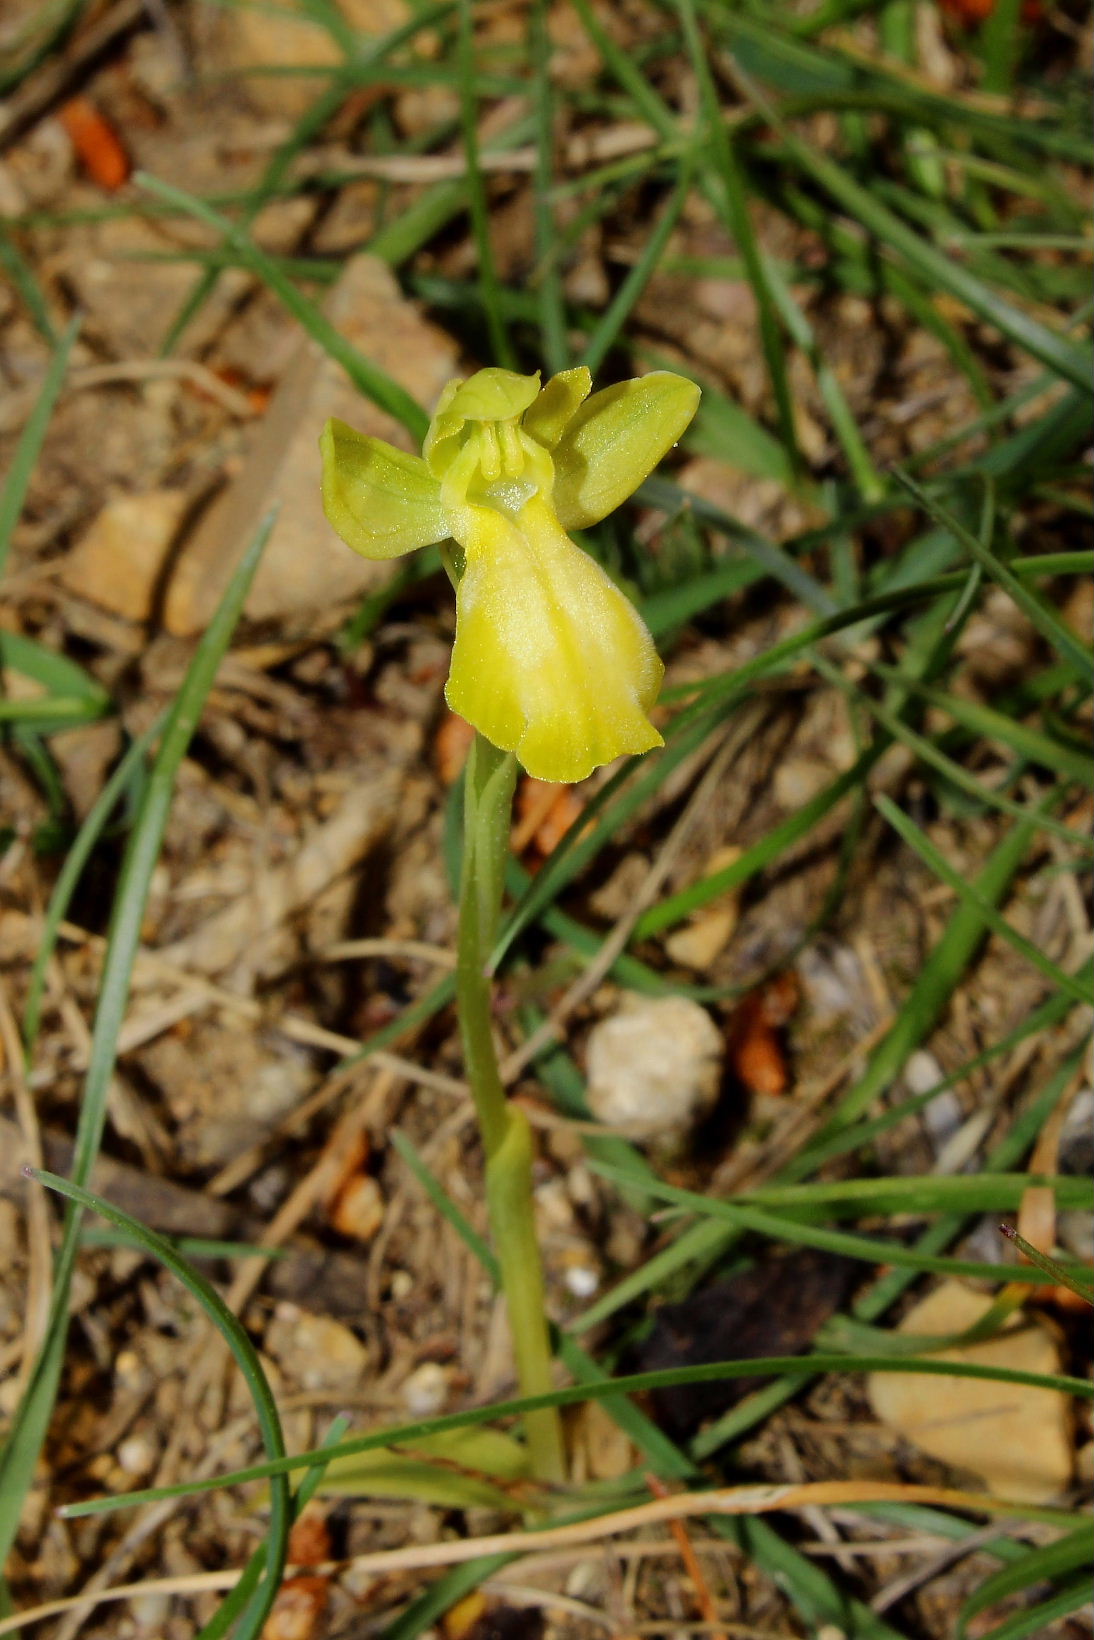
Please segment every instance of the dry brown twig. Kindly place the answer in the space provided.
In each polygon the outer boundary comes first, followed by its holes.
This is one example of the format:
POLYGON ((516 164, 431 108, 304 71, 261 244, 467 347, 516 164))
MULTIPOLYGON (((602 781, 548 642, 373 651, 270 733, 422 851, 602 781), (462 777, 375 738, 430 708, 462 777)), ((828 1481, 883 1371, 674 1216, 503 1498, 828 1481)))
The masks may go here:
MULTIPOLYGON (((52 1257, 50 1216, 44 1187, 34 1181, 26 1181, 26 1207, 28 1274, 26 1306, 18 1359, 17 1394, 21 1397, 46 1335, 52 1294, 52 1257)), ((22 1042, 8 999, 6 988, 0 979, 0 1070, 5 1061, 12 1098, 29 1162, 39 1170, 43 1165, 42 1144, 35 1105, 25 1074, 22 1042)))
MULTIPOLYGON (((762 1514, 808 1508, 882 1502, 920 1505, 1006 1515, 1019 1507, 1007 1500, 949 1488, 866 1481, 826 1481, 802 1484, 771 1484, 675 1494, 601 1516, 542 1530, 494 1534, 476 1539, 451 1540, 371 1552, 344 1562, 330 1562, 312 1569, 333 1575, 352 1567, 358 1572, 383 1573, 457 1565, 491 1554, 517 1555, 597 1544, 606 1536, 697 1516, 762 1514)), ((198 1575, 188 1579, 146 1579, 132 1584, 94 1590, 42 1605, 0 1621, 0 1638, 26 1625, 81 1608, 158 1593, 168 1594, 214 1592, 231 1589, 240 1576, 239 1569, 198 1575)))

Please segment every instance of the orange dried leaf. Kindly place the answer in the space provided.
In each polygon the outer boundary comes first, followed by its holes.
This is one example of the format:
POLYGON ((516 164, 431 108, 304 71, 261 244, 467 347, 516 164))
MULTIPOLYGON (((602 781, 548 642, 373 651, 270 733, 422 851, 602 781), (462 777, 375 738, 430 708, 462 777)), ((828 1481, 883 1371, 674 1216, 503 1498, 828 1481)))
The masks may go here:
POLYGON ((332 1205, 345 1188, 347 1184, 367 1166, 370 1155, 370 1145, 367 1132, 360 1132, 353 1135, 343 1155, 338 1158, 339 1164, 338 1171, 332 1178, 326 1193, 326 1202, 328 1207, 332 1205))
POLYGON ((434 741, 434 755, 438 776, 445 786, 453 785, 461 772, 466 760, 475 732, 471 725, 456 713, 447 712, 441 722, 434 741))
POLYGON ((766 1015, 764 991, 752 992, 741 1001, 731 1021, 728 1044, 729 1065, 744 1088, 750 1093, 776 1096, 785 1093, 789 1083, 789 1073, 778 1031, 766 1015))
POLYGON ((516 800, 517 822, 512 832, 511 845, 515 853, 522 854, 533 842, 539 854, 545 858, 550 855, 569 830, 581 817, 585 805, 572 787, 525 776, 520 782, 516 800))
POLYGON ((288 1549, 288 1559, 291 1564, 299 1566, 314 1566, 330 1559, 332 1554, 332 1539, 324 1507, 311 1502, 291 1528, 288 1549))
POLYGON ((441 1620, 441 1627, 446 1640, 464 1640, 482 1619, 486 1612, 486 1600, 481 1591, 476 1590, 461 1599, 446 1612, 441 1620))
POLYGON ((262 1630, 262 1640, 313 1640, 330 1598, 328 1580, 320 1576, 303 1576, 288 1580, 280 1590, 262 1630))
POLYGON ((583 813, 584 805, 571 787, 562 787, 559 792, 543 823, 536 831, 535 842, 538 849, 545 857, 551 854, 574 824, 578 821, 583 813))
POLYGON ((797 974, 792 970, 788 969, 775 976, 761 991, 762 1015, 767 1024, 776 1028, 785 1026, 795 1013, 800 1001, 801 989, 797 974))
POLYGON ((361 1242, 370 1241, 378 1232, 383 1222, 385 1205, 379 1184, 370 1174, 360 1173, 347 1180, 333 1204, 330 1215, 331 1225, 338 1233, 361 1242))
POLYGON ((556 784, 540 780, 530 776, 523 776, 518 783, 515 802, 516 822, 511 833, 511 847, 515 855, 522 855, 534 840, 539 829, 546 821, 556 800, 559 788, 556 784))
POLYGON ((82 167, 91 180, 106 191, 116 191, 128 180, 131 169, 128 155, 113 126, 89 98, 79 95, 62 106, 59 117, 82 167))

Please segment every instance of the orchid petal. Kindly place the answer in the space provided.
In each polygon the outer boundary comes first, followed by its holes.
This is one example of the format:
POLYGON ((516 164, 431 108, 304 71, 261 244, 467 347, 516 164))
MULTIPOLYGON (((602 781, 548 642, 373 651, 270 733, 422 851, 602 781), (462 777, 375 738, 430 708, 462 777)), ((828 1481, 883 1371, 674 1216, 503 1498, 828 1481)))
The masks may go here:
POLYGON ((561 524, 567 529, 590 527, 616 508, 633 493, 687 428, 698 406, 701 391, 692 381, 662 370, 603 389, 587 400, 568 425, 553 453, 555 465, 554 504, 561 524))
POLYGON ((580 366, 556 374, 546 384, 525 414, 522 425, 525 431, 547 450, 553 450, 567 427, 591 391, 591 375, 587 367, 580 366))

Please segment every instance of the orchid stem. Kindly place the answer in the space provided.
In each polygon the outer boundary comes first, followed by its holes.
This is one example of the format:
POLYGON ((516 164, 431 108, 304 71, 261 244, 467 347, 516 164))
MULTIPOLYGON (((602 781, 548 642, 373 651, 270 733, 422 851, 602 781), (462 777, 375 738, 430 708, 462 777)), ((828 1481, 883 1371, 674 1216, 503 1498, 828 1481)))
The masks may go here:
MULTIPOLYGON (((507 1304, 521 1396, 542 1395, 554 1388, 542 1264, 534 1221, 532 1133, 524 1113, 508 1102, 500 1075, 492 1030, 492 986, 487 964, 496 937, 509 844, 510 820, 516 772, 515 758, 476 733, 466 772, 464 850, 460 892, 457 976, 457 1002, 466 1073, 475 1104, 486 1160, 487 1206, 507 1304)), ((540 1480, 558 1482, 565 1480, 565 1456, 559 1412, 553 1407, 526 1414, 524 1422, 533 1471, 540 1480)))

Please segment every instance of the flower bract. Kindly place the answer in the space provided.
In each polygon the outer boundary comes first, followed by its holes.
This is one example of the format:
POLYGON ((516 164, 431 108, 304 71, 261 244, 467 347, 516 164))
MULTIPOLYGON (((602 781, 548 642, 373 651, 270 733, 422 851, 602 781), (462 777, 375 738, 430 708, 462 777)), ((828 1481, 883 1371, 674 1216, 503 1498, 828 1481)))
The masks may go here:
POLYGON ((592 393, 589 371, 581 366, 555 375, 541 388, 539 378, 491 367, 444 388, 419 458, 332 420, 322 432, 323 500, 327 518, 350 547, 369 559, 387 559, 448 539, 458 544, 457 628, 446 696, 450 706, 497 746, 514 752, 529 774, 548 781, 575 782, 622 754, 639 753, 663 743, 649 717, 664 671, 648 631, 624 593, 567 532, 594 525, 633 493, 687 427, 698 405, 699 388, 671 372, 657 372, 592 393))

